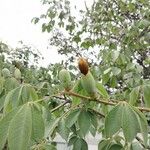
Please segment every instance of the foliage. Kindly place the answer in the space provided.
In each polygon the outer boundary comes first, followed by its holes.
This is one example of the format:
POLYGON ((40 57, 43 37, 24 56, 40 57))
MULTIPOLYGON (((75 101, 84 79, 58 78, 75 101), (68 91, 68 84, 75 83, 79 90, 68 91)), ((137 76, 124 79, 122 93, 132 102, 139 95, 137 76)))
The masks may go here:
POLYGON ((43 4, 49 6, 47 13, 33 19, 34 24, 40 21, 48 21, 43 23, 42 28, 42 32, 51 32, 52 36, 50 40, 50 44, 58 47, 59 54, 67 55, 68 61, 56 64, 50 64, 48 68, 38 68, 35 64, 29 66, 30 56, 31 53, 38 59, 38 54, 33 52, 29 47, 24 51, 24 46, 15 53, 10 52, 10 48, 4 43, 0 43, 0 113, 0 149, 21 150, 31 149, 35 150, 40 149, 56 149, 55 137, 59 134, 74 150, 88 150, 88 145, 85 138, 90 134, 93 136, 100 135, 98 150, 114 150, 129 149, 133 150, 140 149, 150 149, 149 127, 150 101, 150 63, 149 59, 150 51, 149 39, 150 29, 150 4, 147 0, 131 1, 113 0, 109 1, 101 0, 94 2, 91 8, 86 7, 86 11, 80 11, 82 18, 76 18, 72 13, 70 9, 70 2, 67 0, 43 0, 43 4), (90 76, 83 84, 83 77, 89 74, 81 75, 74 63, 75 58, 83 56, 87 57, 91 68, 86 70, 91 72, 92 80, 90 76), (96 89, 96 95, 91 95, 89 90, 90 82, 95 84, 93 84, 96 89), (3 76, 2 71, 6 67, 10 72, 10 76, 3 76), (21 78, 16 78, 15 71, 17 67, 21 72, 21 78), (21 63, 20 67, 13 61, 21 63), (65 88, 72 84, 71 89, 65 88), (63 70, 63 74, 58 74, 63 70))

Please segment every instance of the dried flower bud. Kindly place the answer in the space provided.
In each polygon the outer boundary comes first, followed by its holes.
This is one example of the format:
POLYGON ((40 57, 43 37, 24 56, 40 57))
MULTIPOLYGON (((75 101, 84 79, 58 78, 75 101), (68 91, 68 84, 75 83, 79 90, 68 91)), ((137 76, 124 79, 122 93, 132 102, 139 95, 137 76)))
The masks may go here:
POLYGON ((88 73, 89 68, 88 63, 84 58, 80 58, 78 64, 79 68, 81 73, 85 75, 88 73))

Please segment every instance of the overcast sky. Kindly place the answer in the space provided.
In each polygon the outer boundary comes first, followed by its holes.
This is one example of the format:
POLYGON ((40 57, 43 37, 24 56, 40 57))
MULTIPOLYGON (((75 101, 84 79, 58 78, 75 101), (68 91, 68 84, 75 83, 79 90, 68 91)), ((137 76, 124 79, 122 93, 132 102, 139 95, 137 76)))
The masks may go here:
MULTIPOLYGON (((40 0, 0 0, 0 40, 1 40, 8 43, 7 44, 13 47, 17 46, 18 41, 22 40, 25 44, 30 44, 38 48, 44 57, 44 61, 42 61, 42 65, 45 66, 51 62, 56 62, 61 61, 62 57, 58 55, 56 50, 47 50, 46 48, 48 44, 48 37, 49 37, 48 33, 43 33, 42 34, 40 25, 35 25, 31 23, 31 18, 39 16, 46 11, 46 8, 41 4, 40 0)), ((84 9, 84 1, 86 1, 88 6, 90 6, 93 0, 71 0, 73 6, 74 5, 76 4, 77 8, 82 9, 84 9)))

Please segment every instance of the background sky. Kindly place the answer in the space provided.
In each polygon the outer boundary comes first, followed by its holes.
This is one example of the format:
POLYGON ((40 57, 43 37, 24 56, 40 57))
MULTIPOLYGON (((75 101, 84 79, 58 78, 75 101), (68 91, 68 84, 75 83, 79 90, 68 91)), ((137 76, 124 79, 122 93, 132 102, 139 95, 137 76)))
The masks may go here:
MULTIPOLYGON (((45 66, 52 62, 54 63, 59 61, 64 58, 59 55, 58 54, 56 49, 47 49, 49 34, 47 33, 42 33, 41 30, 41 26, 39 25, 35 25, 31 23, 31 19, 34 17, 38 17, 39 16, 47 10, 45 6, 42 6, 42 3, 38 0, 0 0, 0 41, 6 42, 9 45, 14 48, 18 45, 18 41, 22 40, 25 44, 29 44, 34 46, 35 47, 41 52, 45 59, 40 62, 42 66, 45 66)), ((71 1, 71 6, 76 5, 78 9, 84 9, 84 1, 86 1, 87 5, 89 6, 92 4, 93 0, 69 0, 71 1)))

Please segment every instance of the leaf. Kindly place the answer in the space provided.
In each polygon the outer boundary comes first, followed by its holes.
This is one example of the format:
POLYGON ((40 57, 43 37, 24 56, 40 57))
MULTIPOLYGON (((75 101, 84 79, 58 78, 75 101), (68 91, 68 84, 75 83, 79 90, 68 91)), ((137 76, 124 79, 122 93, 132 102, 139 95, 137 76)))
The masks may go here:
POLYGON ((114 145, 110 145, 112 146, 108 149, 111 150, 123 150, 123 147, 121 145, 117 144, 112 144, 114 145))
POLYGON ((97 86, 98 92, 105 98, 109 98, 109 96, 106 90, 102 84, 97 82, 96 84, 97 86))
POLYGON ((30 104, 26 104, 25 106, 24 104, 16 114, 10 123, 10 125, 8 133, 8 145, 10 149, 11 150, 27 150, 29 149, 28 146, 30 140, 32 127, 32 122, 31 109, 29 105, 30 104))
POLYGON ((53 145, 45 145, 44 148, 44 150, 57 150, 55 146, 53 145))
POLYGON ((5 83, 4 86, 7 92, 9 92, 9 91, 14 89, 18 87, 19 85, 18 81, 13 77, 11 78, 10 78, 6 80, 5 79, 5 83))
POLYGON ((122 118, 122 127, 125 138, 128 142, 131 142, 135 137, 140 130, 139 131, 139 126, 137 117, 134 111, 135 110, 131 108, 133 107, 128 106, 130 105, 126 103, 123 104, 124 106, 122 110, 123 115, 122 118))
POLYGON ((112 67, 112 72, 114 76, 116 76, 120 74, 121 73, 121 69, 116 67, 112 67))
POLYGON ((0 97, 0 112, 4 106, 5 99, 5 95, 4 95, 0 97))
POLYGON ((142 150, 144 149, 140 146, 139 142, 134 142, 133 144, 132 142, 131 149, 132 150, 142 150))
POLYGON ((140 129, 140 131, 142 134, 145 146, 147 145, 148 135, 148 125, 147 120, 144 114, 137 109, 138 108, 133 107, 133 108, 136 113, 137 116, 138 114, 137 120, 138 118, 138 122, 140 129))
POLYGON ((32 129, 31 138, 36 141, 43 138, 44 136, 45 129, 44 122, 41 111, 39 111, 33 104, 32 106, 32 110, 31 108, 32 116, 32 129))
POLYGON ((7 136, 8 138, 8 133, 9 125, 12 119, 16 113, 18 109, 16 109, 12 111, 5 115, 0 121, 0 150, 2 150, 4 146, 4 145, 6 142, 7 136))
POLYGON ((70 131, 69 130, 66 126, 65 120, 63 119, 59 122, 58 127, 58 132, 61 136, 61 137, 67 141, 69 134, 70 131))
POLYGON ((139 96, 140 86, 139 86, 135 88, 131 91, 130 96, 129 104, 134 105, 138 99, 139 96))
POLYGON ((81 139, 81 150, 88 150, 88 146, 86 141, 83 139, 81 139))
POLYGON ((76 135, 74 135, 69 139, 68 146, 69 146, 73 145, 77 139, 78 139, 76 135))
POLYGON ((53 119, 49 121, 51 122, 47 122, 45 133, 45 137, 52 136, 52 135, 54 131, 58 125, 58 123, 60 120, 60 118, 56 118, 58 119, 53 119))
POLYGON ((34 101, 38 99, 38 97, 35 91, 30 85, 26 84, 22 85, 18 87, 13 90, 10 91, 6 96, 4 106, 4 112, 11 111, 8 109, 11 109, 23 104, 28 102, 30 101, 34 101))
POLYGON ((115 133, 121 128, 122 111, 122 106, 119 104, 113 108, 108 114, 106 117, 105 122, 105 127, 106 137, 110 137, 115 133))
POLYGON ((119 56, 120 52, 118 51, 113 51, 111 55, 112 55, 112 59, 114 63, 115 62, 119 56))
POLYGON ((91 122, 91 123, 97 130, 98 122, 97 115, 93 112, 89 111, 88 112, 90 116, 91 122))
POLYGON ((91 121, 90 116, 88 112, 84 110, 82 110, 78 118, 78 122, 80 130, 80 133, 83 135, 81 136, 85 136, 88 132, 91 124, 91 121))
POLYGON ((73 150, 88 150, 88 146, 85 140, 79 138, 79 139, 76 140, 73 146, 73 150))
POLYGON ((108 150, 109 147, 111 143, 111 140, 109 139, 104 139, 100 141, 98 145, 98 150, 108 150))
POLYGON ((79 139, 77 139, 73 145, 73 150, 81 150, 81 140, 79 139))
POLYGON ((150 85, 145 85, 143 88, 144 101, 145 101, 147 107, 150 107, 150 85))
POLYGON ((77 109, 73 111, 67 116, 66 121, 66 126, 69 128, 76 122, 80 113, 79 109, 77 109))

